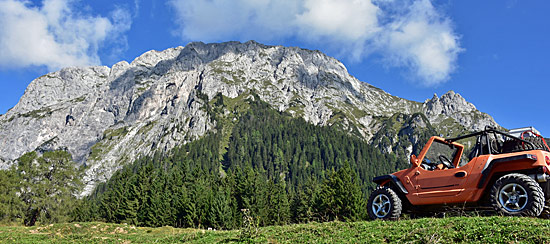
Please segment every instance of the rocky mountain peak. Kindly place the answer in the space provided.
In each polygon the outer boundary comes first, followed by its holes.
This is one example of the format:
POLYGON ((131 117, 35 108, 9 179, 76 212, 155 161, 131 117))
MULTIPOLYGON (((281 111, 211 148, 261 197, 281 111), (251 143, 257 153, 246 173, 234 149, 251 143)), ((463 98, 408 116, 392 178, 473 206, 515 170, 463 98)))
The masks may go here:
POLYGON ((425 101, 423 107, 426 115, 430 120, 431 123, 440 123, 451 118, 453 119, 466 128, 473 130, 481 130, 488 126, 498 126, 491 117, 477 110, 475 106, 467 101, 459 94, 451 90, 440 97, 440 99, 435 93, 433 98, 425 101))
POLYGON ((472 104, 468 102, 459 94, 451 90, 443 95, 439 98, 435 93, 432 99, 428 100, 423 104, 426 109, 426 114, 429 116, 433 116, 441 114, 445 115, 449 115, 457 113, 477 111, 476 107, 472 104))
MULTIPOLYGON (((39 77, 31 83, 17 105, 0 118, 0 167, 15 161, 24 153, 34 151, 67 150, 77 162, 87 165, 88 192, 96 182, 109 178, 115 170, 141 156, 150 155, 156 151, 167 152, 172 148, 192 141, 219 127, 214 117, 237 119, 240 111, 235 104, 245 103, 247 98, 256 97, 266 102, 279 111, 285 111, 295 117, 300 117, 312 124, 336 127, 370 141, 384 127, 385 120, 393 118, 395 114, 425 114, 426 119, 441 132, 457 127, 473 130, 496 124, 491 117, 478 111, 460 95, 451 91, 442 96, 420 103, 393 96, 350 75, 341 62, 320 52, 293 47, 269 46, 251 41, 245 43, 233 42, 208 44, 196 42, 162 51, 149 51, 138 57, 130 63, 122 61, 109 68, 104 66, 67 68, 39 77), (232 105, 215 115, 208 108, 212 100, 220 95, 232 105)), ((417 116, 413 116, 419 126, 430 126, 417 116)))
MULTIPOLYGON (((145 53, 138 57, 132 61, 131 65, 136 66, 153 67, 157 65, 160 61, 167 60, 171 60, 177 58, 183 48, 183 47, 180 46, 175 48, 170 48, 163 51, 152 50, 145 53)), ((121 61, 124 62, 126 61, 121 61)))

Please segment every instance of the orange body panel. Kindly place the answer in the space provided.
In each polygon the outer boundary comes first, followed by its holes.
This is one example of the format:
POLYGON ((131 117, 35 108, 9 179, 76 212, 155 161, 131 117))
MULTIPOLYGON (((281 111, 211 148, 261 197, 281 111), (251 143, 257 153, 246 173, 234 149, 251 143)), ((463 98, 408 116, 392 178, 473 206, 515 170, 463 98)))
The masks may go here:
POLYGON ((465 165, 458 167, 464 147, 456 142, 451 144, 459 150, 453 161, 455 168, 440 170, 426 170, 419 166, 425 156, 428 149, 434 141, 444 142, 444 139, 439 137, 432 137, 428 142, 417 158, 412 157, 411 168, 400 171, 393 174, 399 179, 408 192, 406 196, 412 205, 445 204, 451 204, 473 202, 478 202, 486 189, 490 189, 489 180, 493 175, 524 170, 535 170, 540 169, 546 172, 550 172, 550 169, 546 163, 545 157, 550 156, 549 152, 540 150, 524 151, 520 152, 495 155, 482 155, 473 159, 465 165), (524 155, 527 154, 536 155, 536 160, 524 158, 516 160, 497 163, 493 165, 489 172, 485 177, 485 181, 482 187, 478 187, 480 181, 483 177, 482 172, 489 166, 491 162, 498 159, 524 155))

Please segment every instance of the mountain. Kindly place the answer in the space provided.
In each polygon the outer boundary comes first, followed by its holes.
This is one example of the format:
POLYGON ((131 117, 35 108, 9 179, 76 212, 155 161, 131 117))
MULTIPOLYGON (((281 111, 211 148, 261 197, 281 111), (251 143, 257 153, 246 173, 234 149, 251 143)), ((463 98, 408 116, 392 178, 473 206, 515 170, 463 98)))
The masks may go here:
POLYGON ((314 125, 335 127, 379 147, 383 152, 393 152, 403 157, 416 150, 423 137, 435 134, 451 136, 468 131, 483 129, 486 125, 498 126, 491 116, 481 112, 457 93, 450 91, 440 97, 436 95, 422 103, 399 98, 351 76, 341 62, 318 51, 305 50, 296 47, 268 46, 251 41, 245 43, 233 42, 206 44, 198 42, 162 51, 149 51, 129 63, 122 61, 110 67, 101 66, 63 69, 37 78, 30 84, 17 105, 0 117, 0 165, 3 169, 29 151, 67 150, 76 162, 86 165, 87 193, 98 183, 110 178, 114 171, 142 156, 151 155, 156 152, 165 153, 176 146, 188 143, 202 137, 210 131, 218 131, 226 138, 240 115, 250 107, 246 105, 248 99, 260 99, 279 111, 285 111, 314 125), (223 99, 229 105, 220 110, 211 109, 216 97, 223 99))

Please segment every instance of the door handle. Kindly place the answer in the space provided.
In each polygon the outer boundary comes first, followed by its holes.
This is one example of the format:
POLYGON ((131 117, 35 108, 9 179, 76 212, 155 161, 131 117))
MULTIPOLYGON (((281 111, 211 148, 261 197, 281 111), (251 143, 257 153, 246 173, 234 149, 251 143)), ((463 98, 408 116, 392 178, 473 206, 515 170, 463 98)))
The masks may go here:
POLYGON ((456 173, 455 172, 455 177, 461 178, 466 176, 468 174, 464 171, 460 171, 456 173))

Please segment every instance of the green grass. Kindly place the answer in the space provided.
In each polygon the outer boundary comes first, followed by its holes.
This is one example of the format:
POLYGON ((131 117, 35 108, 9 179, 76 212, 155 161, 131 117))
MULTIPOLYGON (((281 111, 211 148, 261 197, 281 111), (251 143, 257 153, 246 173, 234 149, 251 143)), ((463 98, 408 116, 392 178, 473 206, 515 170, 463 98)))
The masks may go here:
POLYGON ((79 97, 75 99, 72 100, 72 101, 80 103, 81 102, 85 101, 86 97, 87 96, 83 96, 79 97))
POLYGON ((123 128, 113 129, 109 129, 105 130, 103 134, 104 134, 104 138, 108 138, 110 141, 113 137, 117 137, 124 136, 129 132, 127 127, 121 127, 123 128))
POLYGON ((19 116, 26 117, 31 117, 36 119, 40 119, 51 115, 53 111, 49 108, 41 108, 43 109, 35 110, 31 111, 24 114, 22 114, 19 116))
MULTIPOLYGON (((104 131, 103 135, 103 139, 92 146, 89 158, 97 161, 101 159, 103 155, 112 150, 114 144, 112 141, 120 138, 125 136, 129 132, 126 126, 118 129, 108 129, 104 131)), ((151 126, 147 129, 150 130, 155 122, 149 124, 144 127, 151 126)), ((140 132, 142 128, 141 127, 140 132)))
POLYGON ((531 218, 493 217, 452 217, 450 218, 426 218, 409 220, 391 221, 337 222, 301 224, 282 226, 273 226, 261 228, 256 236, 250 239, 241 239, 239 230, 227 231, 215 231, 192 229, 180 229, 169 227, 151 228, 117 224, 109 224, 96 222, 59 224, 37 227, 0 227, 0 243, 238 243, 242 242, 251 243, 550 243, 550 220, 531 218))

